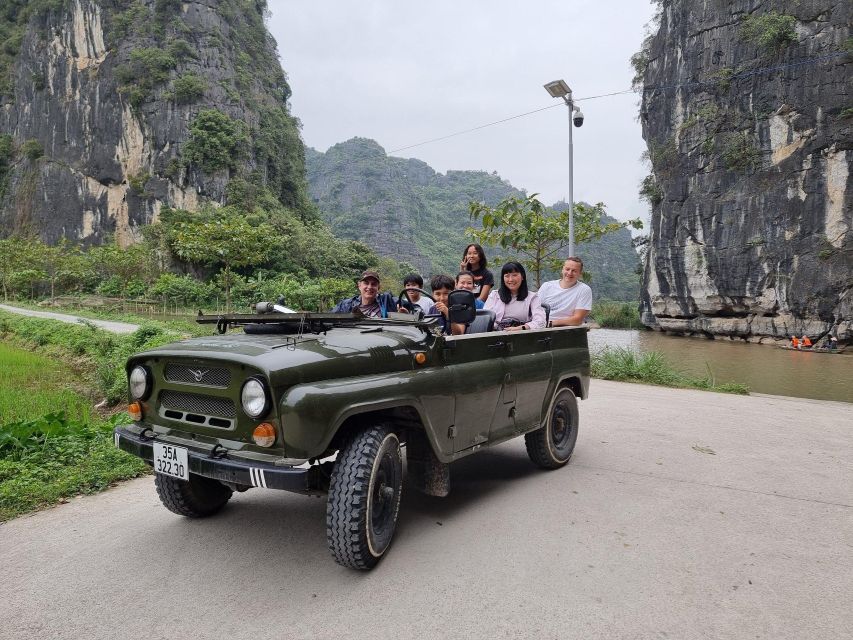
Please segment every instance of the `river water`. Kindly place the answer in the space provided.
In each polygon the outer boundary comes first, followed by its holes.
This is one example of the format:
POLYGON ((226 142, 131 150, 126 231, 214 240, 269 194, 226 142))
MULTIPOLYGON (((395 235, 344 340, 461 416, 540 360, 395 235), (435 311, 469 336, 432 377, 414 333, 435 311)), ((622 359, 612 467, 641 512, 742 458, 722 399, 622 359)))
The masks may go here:
POLYGON ((659 332, 640 330, 592 329, 589 334, 590 350, 595 351, 607 346, 631 348, 640 351, 658 351, 664 354, 671 365, 686 374, 697 377, 713 376, 716 383, 735 382, 747 384, 752 392, 826 400, 853 402, 853 353, 847 352, 835 355, 785 350, 772 345, 761 345, 728 340, 669 336, 659 332))

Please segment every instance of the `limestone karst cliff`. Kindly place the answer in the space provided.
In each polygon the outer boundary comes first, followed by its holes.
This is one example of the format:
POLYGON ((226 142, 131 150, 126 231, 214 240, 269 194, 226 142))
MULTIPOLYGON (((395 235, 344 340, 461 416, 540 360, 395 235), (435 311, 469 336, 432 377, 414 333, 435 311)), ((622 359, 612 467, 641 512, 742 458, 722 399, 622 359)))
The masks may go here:
POLYGON ((653 171, 643 184, 643 193, 653 205, 649 243, 643 283, 643 317, 645 324, 668 331, 752 339, 808 333, 813 336, 837 332, 841 340, 853 340, 853 190, 850 168, 853 157, 853 103, 851 99, 853 48, 850 31, 853 4, 840 0, 803 0, 796 2, 757 0, 662 0, 659 25, 634 60, 642 90, 641 121, 653 171))
POLYGON ((195 210, 203 199, 221 203, 235 179, 269 188, 280 201, 295 211, 305 208, 304 151, 295 120, 288 113, 289 87, 277 59, 276 45, 264 26, 266 0, 7 0, 0 26, 3 41, 0 129, 0 238, 19 232, 35 233, 51 244, 62 238, 94 245, 113 234, 122 245, 138 240, 140 228, 156 220, 163 205, 195 210))

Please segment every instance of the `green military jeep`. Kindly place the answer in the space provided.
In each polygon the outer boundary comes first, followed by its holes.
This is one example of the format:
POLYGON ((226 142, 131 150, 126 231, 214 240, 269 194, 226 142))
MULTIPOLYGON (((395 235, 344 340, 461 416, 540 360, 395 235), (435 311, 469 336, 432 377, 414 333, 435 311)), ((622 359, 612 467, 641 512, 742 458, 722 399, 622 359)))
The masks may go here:
POLYGON ((132 356, 127 364, 133 424, 115 428, 115 445, 154 465, 156 489, 163 504, 175 514, 201 518, 219 511, 234 493, 255 487, 328 495, 326 523, 329 548, 338 564, 359 569, 373 568, 388 549, 396 527, 403 481, 402 446, 406 453, 409 486, 431 495, 445 496, 450 488, 450 462, 523 434, 529 456, 539 466, 550 470, 568 463, 578 434, 577 397, 588 397, 589 359, 586 327, 569 327, 508 333, 492 331, 493 313, 474 310, 473 296, 468 291, 454 291, 449 302, 451 321, 468 324, 468 334, 443 336, 436 318, 399 313, 381 320, 350 314, 279 313, 271 303, 261 303, 253 314, 199 317, 200 322, 216 323, 220 335, 183 341, 132 356), (242 324, 243 333, 226 331, 242 324))

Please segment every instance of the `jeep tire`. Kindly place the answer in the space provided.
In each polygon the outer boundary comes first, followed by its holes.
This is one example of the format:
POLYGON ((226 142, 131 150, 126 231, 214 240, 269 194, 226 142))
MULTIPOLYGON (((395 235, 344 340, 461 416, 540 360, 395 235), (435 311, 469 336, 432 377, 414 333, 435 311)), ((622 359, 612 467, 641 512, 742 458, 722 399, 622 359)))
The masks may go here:
POLYGON ((530 458, 536 465, 545 469, 554 469, 564 466, 570 459, 577 439, 579 418, 577 401, 573 391, 565 386, 557 390, 552 401, 545 424, 539 429, 525 435, 525 442, 527 451, 530 458))
POLYGON ((380 560, 389 547, 395 531, 401 497, 403 475, 400 442, 396 434, 386 425, 377 425, 357 432, 340 450, 331 477, 327 505, 326 528, 329 548, 336 562, 346 567, 365 570, 373 568, 380 560))
POLYGON ((155 477, 155 484, 160 500, 165 507, 176 514, 192 518, 199 518, 212 515, 222 509, 232 495, 232 489, 224 485, 216 480, 190 473, 188 481, 157 473, 155 477))

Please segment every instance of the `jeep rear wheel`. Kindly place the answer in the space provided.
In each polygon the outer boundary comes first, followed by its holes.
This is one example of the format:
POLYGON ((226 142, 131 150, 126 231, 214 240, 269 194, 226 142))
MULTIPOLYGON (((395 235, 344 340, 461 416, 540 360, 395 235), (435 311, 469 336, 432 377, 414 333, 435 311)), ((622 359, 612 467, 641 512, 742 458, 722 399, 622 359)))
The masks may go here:
POLYGON ((210 516, 222 509, 231 497, 233 492, 230 488, 215 480, 194 474, 190 474, 187 481, 157 473, 155 477, 155 484, 160 500, 165 507, 176 514, 194 518, 210 516))
POLYGON ((546 469, 554 469, 564 466, 570 459, 577 439, 579 417, 576 397, 571 389, 563 387, 557 390, 552 402, 545 424, 539 429, 525 435, 525 443, 529 457, 537 465, 546 469))
POLYGON ((380 425, 363 430, 350 439, 340 450, 332 473, 328 497, 326 522, 328 544, 335 561, 346 567, 357 569, 370 569, 376 565, 389 547, 395 531, 401 497, 403 472, 399 438, 388 426, 380 425))

